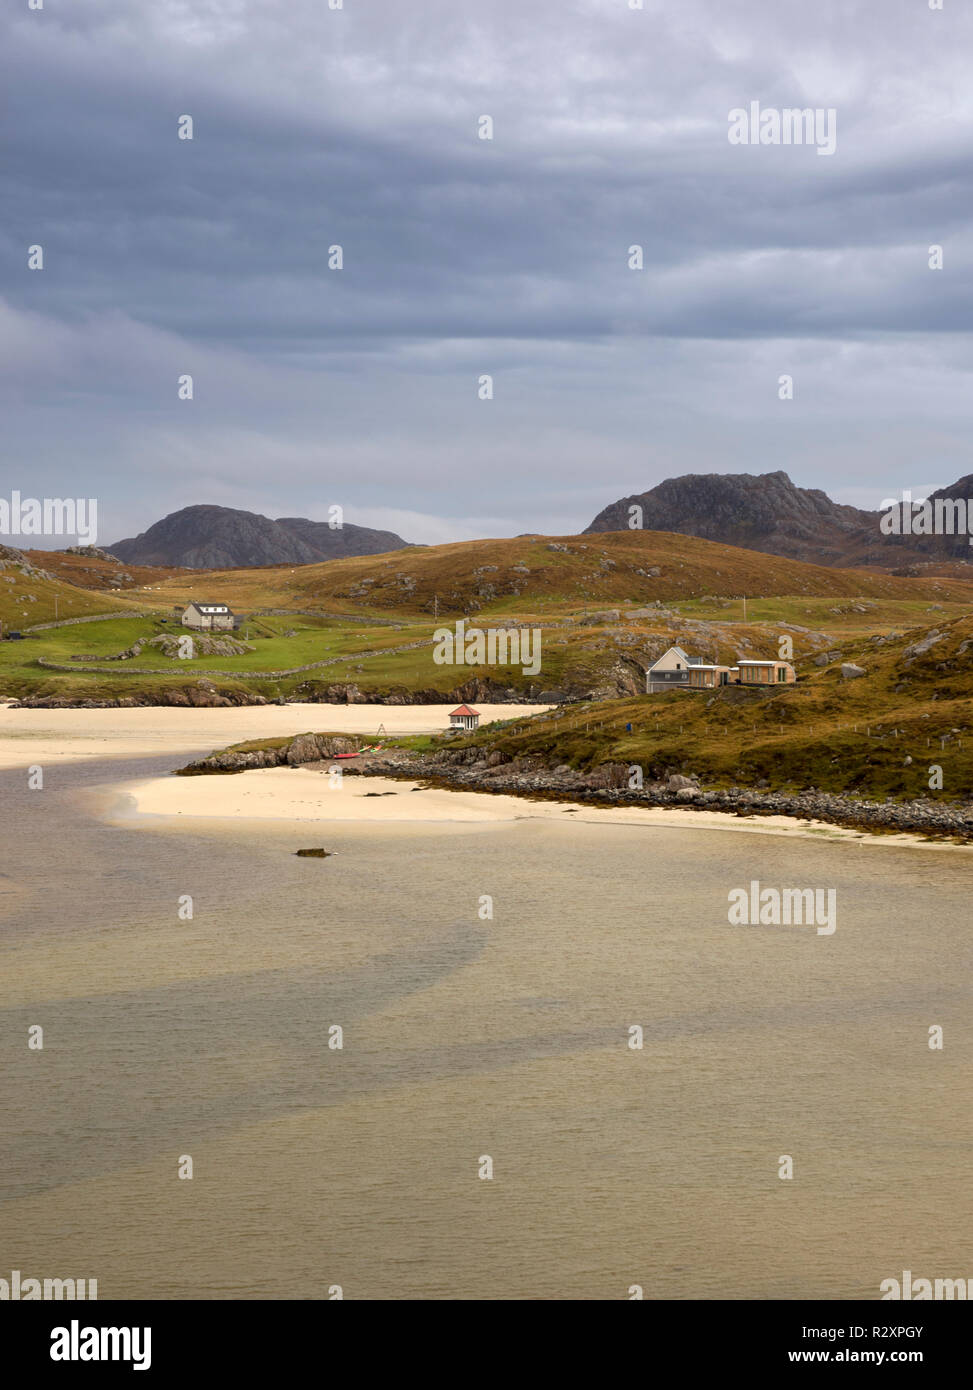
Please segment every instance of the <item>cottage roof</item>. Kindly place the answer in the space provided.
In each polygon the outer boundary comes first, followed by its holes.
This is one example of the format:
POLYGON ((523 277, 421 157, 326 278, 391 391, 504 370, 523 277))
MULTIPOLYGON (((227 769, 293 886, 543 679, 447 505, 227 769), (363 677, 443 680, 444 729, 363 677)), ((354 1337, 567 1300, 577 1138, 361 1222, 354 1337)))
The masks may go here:
POLYGON ((472 716, 479 717, 479 713, 467 705, 463 704, 450 712, 450 717, 459 716, 472 716))
POLYGON ((675 653, 682 661, 688 665, 693 664, 693 660, 680 646, 674 645, 668 648, 649 669, 653 669, 657 666, 671 653, 675 653))
POLYGON ((188 606, 195 608, 200 612, 207 615, 224 614, 229 614, 231 610, 227 604, 220 604, 206 603, 199 601, 194 601, 188 606))

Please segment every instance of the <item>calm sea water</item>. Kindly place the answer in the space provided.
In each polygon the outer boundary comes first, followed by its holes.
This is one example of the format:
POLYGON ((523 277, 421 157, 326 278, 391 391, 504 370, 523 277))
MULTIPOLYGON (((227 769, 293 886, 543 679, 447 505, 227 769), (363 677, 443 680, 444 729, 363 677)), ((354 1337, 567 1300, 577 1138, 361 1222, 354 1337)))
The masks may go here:
POLYGON ((23 772, 0 773, 4 838, 0 882, 0 1275, 97 1277, 100 1298, 324 1297, 338 1284, 347 1298, 625 1298, 634 1283, 650 1298, 874 1298, 888 1276, 970 1277, 973 1026, 969 898, 973 861, 963 853, 701 830, 542 823, 389 826, 106 822, 104 783, 168 769, 170 760, 58 769, 43 792, 28 792, 23 772), (831 938, 806 928, 730 926, 726 895, 755 878, 763 885, 836 888, 839 926, 831 938), (336 852, 325 861, 295 859, 293 850, 318 843, 336 852), (44 1051, 27 1050, 28 1026, 44 1027, 44 1051), (929 1050, 929 1026, 944 1027, 944 1050, 929 1050), (780 1156, 793 1157, 794 1179, 778 1178, 780 1156), (642 1051, 628 1047, 631 1025, 645 1030, 642 1051), (182 895, 193 897, 193 920, 178 919, 182 895), (493 920, 479 918, 482 894, 493 896, 493 920), (178 1179, 182 1155, 193 1158, 193 1180, 178 1179), (341 1051, 328 1046, 333 1024, 344 1030, 341 1051), (483 1156, 492 1158, 493 1180, 478 1178, 483 1156))

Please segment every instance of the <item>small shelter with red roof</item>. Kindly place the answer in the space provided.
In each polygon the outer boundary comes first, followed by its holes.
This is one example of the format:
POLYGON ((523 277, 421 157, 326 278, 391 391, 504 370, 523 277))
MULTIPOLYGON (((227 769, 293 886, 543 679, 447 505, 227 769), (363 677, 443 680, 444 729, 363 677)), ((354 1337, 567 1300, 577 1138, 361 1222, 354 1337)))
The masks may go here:
POLYGON ((462 704, 451 712, 449 716, 451 726, 455 728, 462 728, 468 730, 475 730, 478 726, 480 715, 477 711, 466 704, 462 704))

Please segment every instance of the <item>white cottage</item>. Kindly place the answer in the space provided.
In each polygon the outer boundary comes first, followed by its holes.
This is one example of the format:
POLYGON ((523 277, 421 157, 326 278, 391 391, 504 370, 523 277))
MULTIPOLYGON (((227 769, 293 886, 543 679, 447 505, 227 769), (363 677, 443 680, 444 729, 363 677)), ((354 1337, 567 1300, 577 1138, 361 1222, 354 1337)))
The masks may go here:
POLYGON ((186 607, 181 618, 182 625, 200 631, 223 630, 233 630, 235 623, 234 613, 226 604, 203 603, 194 601, 186 607))

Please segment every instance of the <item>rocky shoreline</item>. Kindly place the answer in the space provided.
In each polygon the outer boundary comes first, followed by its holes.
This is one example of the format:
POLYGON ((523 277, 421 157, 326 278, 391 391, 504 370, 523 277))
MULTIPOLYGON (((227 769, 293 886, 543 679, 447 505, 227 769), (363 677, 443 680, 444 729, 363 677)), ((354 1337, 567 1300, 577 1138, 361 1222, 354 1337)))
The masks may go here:
POLYGON ((875 833, 906 833, 973 843, 973 803, 942 803, 923 798, 907 802, 871 801, 845 793, 830 793, 812 789, 792 793, 737 787, 707 790, 693 778, 677 775, 633 789, 628 787, 628 768, 611 764, 583 774, 563 766, 555 769, 518 766, 518 761, 489 765, 489 760, 457 764, 444 760, 450 753, 418 758, 366 759, 364 765, 345 769, 366 776, 401 777, 457 789, 588 803, 600 806, 671 807, 749 816, 783 816, 802 821, 812 820, 875 833))
MULTIPOLYGON (((703 787, 697 778, 675 773, 637 788, 629 787, 630 768, 623 764, 605 764, 585 773, 563 764, 551 769, 530 758, 510 758, 497 750, 445 748, 423 756, 392 748, 341 761, 344 774, 412 780, 449 789, 523 796, 527 798, 581 802, 600 806, 675 807, 748 816, 782 816, 801 821, 811 820, 874 833, 906 833, 973 843, 973 803, 949 803, 920 798, 906 802, 876 801, 814 789, 786 792, 739 787, 716 789, 703 787)), ((334 756, 354 752, 361 746, 358 738, 323 734, 303 734, 276 747, 251 750, 227 750, 180 769, 181 775, 242 772, 253 768, 316 765, 325 771, 334 756)))
POLYGON ((12 702, 11 708, 18 710, 29 709, 122 709, 167 707, 222 708, 266 705, 272 702, 257 694, 231 690, 219 690, 209 682, 201 681, 192 686, 176 687, 166 690, 108 699, 71 699, 54 696, 28 697, 12 702))
MULTIPOLYGON (((440 704, 451 705, 467 702, 546 705, 561 698, 560 692, 544 692, 536 696, 480 678, 475 678, 445 693, 439 690, 411 690, 395 687, 380 691, 363 691, 353 682, 330 683, 304 682, 277 703, 317 705, 369 704, 395 706, 440 704)), ((205 677, 192 684, 144 691, 131 695, 105 699, 60 697, 56 695, 28 696, 13 702, 14 709, 92 709, 166 707, 234 707, 267 705, 275 701, 251 691, 218 686, 205 677)), ((77 673, 77 667, 64 665, 56 669, 77 673)))

